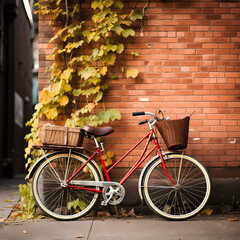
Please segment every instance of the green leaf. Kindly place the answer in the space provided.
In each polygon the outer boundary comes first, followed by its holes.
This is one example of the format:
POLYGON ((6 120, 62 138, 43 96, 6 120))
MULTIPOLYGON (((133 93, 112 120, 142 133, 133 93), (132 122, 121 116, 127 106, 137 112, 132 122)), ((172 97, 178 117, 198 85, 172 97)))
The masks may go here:
POLYGON ((116 120, 114 119, 121 120, 121 115, 119 110, 117 109, 111 109, 109 110, 110 114, 110 117, 112 121, 116 120))
POLYGON ((73 89, 73 95, 77 97, 78 96, 82 93, 82 90, 80 89, 73 89))
POLYGON ((134 36, 135 35, 135 31, 132 29, 126 29, 122 31, 122 35, 125 39, 126 38, 130 35, 130 36, 134 36))
POLYGON ((136 9, 132 12, 132 13, 130 17, 130 20, 135 21, 138 19, 142 19, 144 15, 143 14, 141 11, 142 10, 136 9))
POLYGON ((92 40, 96 41, 99 40, 100 36, 96 35, 96 33, 95 32, 91 32, 88 30, 86 30, 82 32, 83 36, 86 37, 87 37, 87 41, 89 44, 92 40))
POLYGON ((120 110, 115 109, 111 109, 107 111, 100 111, 98 115, 98 116, 104 123, 108 123, 110 120, 114 121, 115 119, 119 120, 121 119, 121 115, 119 111, 120 110))
POLYGON ((121 10, 124 6, 124 5, 121 0, 116 0, 118 1, 114 1, 114 7, 116 8, 120 8, 121 10))
POLYGON ((118 46, 116 45, 107 44, 107 51, 110 51, 115 52, 117 50, 118 46))
POLYGON ((116 34, 120 35, 124 29, 123 29, 119 23, 115 24, 112 28, 112 32, 113 30, 116 34))
POLYGON ((98 0, 96 0, 91 3, 91 7, 95 10, 96 8, 100 8, 98 9, 102 10, 104 6, 102 2, 98 0))
POLYGON ((124 44, 118 44, 117 49, 117 53, 120 54, 124 51, 124 44))
POLYGON ((139 53, 135 52, 131 52, 131 55, 135 56, 139 56, 139 53))
POLYGON ((114 65, 116 58, 116 54, 114 53, 109 53, 102 58, 102 62, 106 64, 107 65, 114 65))
POLYGON ((112 6, 114 1, 112 0, 103 0, 103 2, 104 6, 108 8, 112 6))
POLYGON ((126 71, 126 77, 129 78, 131 77, 136 78, 138 76, 139 72, 137 69, 130 69, 126 71))
POLYGON ((110 115, 108 111, 100 111, 98 115, 98 116, 104 123, 108 123, 110 118, 110 115))
POLYGON ((86 68, 79 72, 78 74, 83 78, 86 80, 91 77, 94 77, 95 76, 97 72, 95 67, 86 67, 86 68))
POLYGON ((73 49, 76 49, 81 46, 83 45, 84 41, 82 40, 80 41, 71 43, 71 42, 68 43, 65 48, 69 54, 73 49))
POLYGON ((128 26, 129 26, 133 23, 132 22, 131 20, 121 20, 120 22, 119 20, 119 24, 124 24, 128 26))
POLYGON ((96 102, 96 103, 100 101, 101 100, 103 96, 103 92, 99 91, 93 98, 94 102, 96 102))

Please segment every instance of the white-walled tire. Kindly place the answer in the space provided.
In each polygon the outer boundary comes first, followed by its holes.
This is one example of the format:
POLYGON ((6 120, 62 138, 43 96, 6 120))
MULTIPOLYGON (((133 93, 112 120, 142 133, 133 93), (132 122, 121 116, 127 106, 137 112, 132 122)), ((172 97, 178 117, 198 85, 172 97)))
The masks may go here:
POLYGON ((168 173, 177 185, 175 186, 166 175, 162 166, 161 159, 158 158, 149 165, 143 176, 142 187, 143 187, 142 191, 144 199, 147 204, 155 213, 168 220, 185 220, 193 217, 200 213, 206 205, 210 195, 211 189, 211 180, 204 166, 196 159, 190 156, 176 153, 176 154, 169 154, 164 162, 168 173))
MULTIPOLYGON (((72 153, 70 157, 67 153, 56 153, 41 163, 34 174, 32 182, 32 188, 34 197, 39 207, 49 216, 58 220, 74 220, 88 214, 94 207, 97 202, 99 193, 89 191, 66 187, 64 180, 70 178, 87 160, 76 154, 72 153)), ((81 172, 74 177, 74 180, 100 181, 100 175, 95 166, 91 163, 87 163, 81 172)), ((97 187, 92 187, 95 189, 100 189, 97 187)))

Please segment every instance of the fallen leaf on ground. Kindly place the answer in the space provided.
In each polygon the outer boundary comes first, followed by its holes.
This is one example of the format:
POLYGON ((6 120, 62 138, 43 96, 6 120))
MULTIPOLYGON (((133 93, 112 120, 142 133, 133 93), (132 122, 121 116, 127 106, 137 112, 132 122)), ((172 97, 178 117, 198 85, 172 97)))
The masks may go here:
POLYGON ((7 206, 3 207, 5 208, 13 208, 15 206, 13 205, 9 205, 7 206))
POLYGON ((135 217, 136 217, 136 216, 134 208, 128 212, 128 216, 135 217))
POLYGON ((13 200, 5 199, 5 202, 14 202, 16 200, 13 200))
POLYGON ((80 234, 81 235, 76 236, 76 238, 82 238, 84 237, 80 234))
POLYGON ((235 218, 229 218, 228 221, 239 221, 238 218, 234 217, 235 218))
POLYGON ((99 212, 97 213, 98 217, 110 217, 110 213, 107 211, 101 211, 103 212, 99 212))
POLYGON ((4 222, 4 219, 2 218, 1 217, 0 222, 4 222))
POLYGON ((27 234, 27 231, 23 231, 24 234, 27 234))
POLYGON ((121 208, 119 211, 119 214, 122 216, 127 217, 129 215, 127 214, 125 209, 121 208))
POLYGON ((213 211, 213 209, 208 208, 204 210, 201 212, 201 215, 208 215, 208 216, 212 215, 213 211))

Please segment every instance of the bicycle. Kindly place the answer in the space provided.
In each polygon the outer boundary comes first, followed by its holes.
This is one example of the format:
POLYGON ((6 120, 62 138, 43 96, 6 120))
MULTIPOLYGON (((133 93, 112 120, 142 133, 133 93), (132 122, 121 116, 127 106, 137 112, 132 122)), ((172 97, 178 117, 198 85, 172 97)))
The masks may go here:
POLYGON ((106 167, 103 160, 102 153, 104 149, 103 144, 99 144, 96 138, 102 136, 106 136, 113 132, 113 128, 109 126, 101 127, 93 127, 85 125, 82 129, 84 136, 94 141, 96 146, 96 151, 89 157, 82 153, 75 151, 81 149, 68 146, 61 147, 60 151, 56 151, 46 154, 44 153, 44 149, 58 150, 58 147, 50 146, 35 146, 42 149, 44 156, 37 161, 30 172, 29 179, 33 176, 32 184, 33 194, 37 204, 47 215, 58 220, 73 220, 85 216, 90 213, 96 204, 101 193, 103 198, 101 205, 106 206, 109 204, 115 206, 121 203, 125 195, 125 191, 123 184, 142 163, 156 150, 158 154, 149 160, 142 170, 139 179, 138 186, 140 198, 145 202, 152 211, 164 218, 170 220, 185 220, 193 217, 200 213, 206 205, 210 195, 211 189, 211 180, 204 166, 197 160, 193 157, 180 152, 164 152, 159 144, 154 127, 156 122, 164 120, 164 115, 161 119, 154 114, 149 112, 133 112, 132 116, 139 116, 148 115, 152 118, 139 122, 139 124, 144 124, 148 123, 149 131, 138 143, 108 169, 106 167), (139 158, 123 178, 120 182, 112 182, 109 176, 109 172, 116 166, 138 146, 144 141, 146 139, 146 144, 139 158), (98 164, 92 159, 98 154, 103 168, 103 174, 98 165, 98 164), (150 141, 154 141, 154 145, 151 150, 147 151, 150 141))

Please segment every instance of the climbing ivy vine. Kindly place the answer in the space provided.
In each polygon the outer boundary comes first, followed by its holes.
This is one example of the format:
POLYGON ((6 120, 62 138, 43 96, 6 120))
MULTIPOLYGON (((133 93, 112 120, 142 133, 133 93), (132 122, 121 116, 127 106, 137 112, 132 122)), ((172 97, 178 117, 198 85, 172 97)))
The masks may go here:
MULTIPOLYGON (((50 120, 55 120, 63 114, 66 118, 66 125, 72 127, 81 126, 85 124, 95 126, 122 118, 120 112, 116 109, 105 110, 103 104, 103 109, 96 114, 96 106, 99 110, 99 104, 108 88, 111 77, 116 78, 117 74, 109 71, 115 63, 118 56, 124 52, 124 44, 115 40, 121 40, 121 37, 125 38, 135 36, 135 31, 131 28, 132 22, 138 19, 142 19, 143 15, 140 10, 134 9, 128 13, 124 13, 124 3, 120 0, 99 0, 87 1, 92 9, 91 23, 81 20, 82 1, 78 0, 49 0, 42 4, 38 4, 38 14, 45 16, 50 14, 53 20, 50 24, 55 25, 60 22, 62 26, 50 40, 50 42, 56 45, 49 57, 54 63, 45 70, 51 72, 50 85, 42 90, 39 95, 39 102, 35 107, 35 112, 30 121, 25 124, 31 127, 31 132, 25 138, 28 142, 28 146, 25 150, 25 157, 27 160, 26 167, 30 167, 33 163, 31 155, 39 156, 39 152, 32 147, 33 144, 39 143, 39 120, 44 116, 50 120), (70 110, 71 114, 67 114, 70 110)), ((138 69, 128 69, 126 72, 126 77, 137 77, 138 73, 138 69)))

